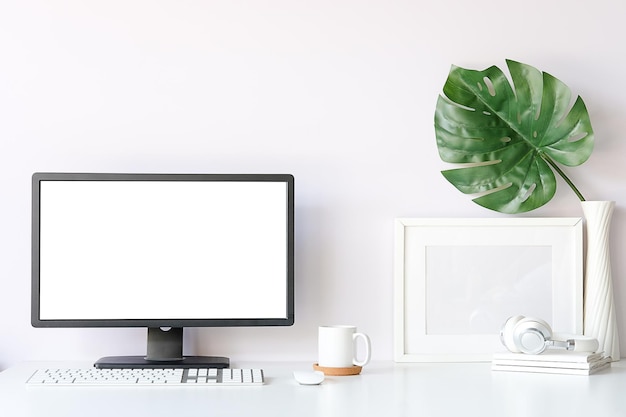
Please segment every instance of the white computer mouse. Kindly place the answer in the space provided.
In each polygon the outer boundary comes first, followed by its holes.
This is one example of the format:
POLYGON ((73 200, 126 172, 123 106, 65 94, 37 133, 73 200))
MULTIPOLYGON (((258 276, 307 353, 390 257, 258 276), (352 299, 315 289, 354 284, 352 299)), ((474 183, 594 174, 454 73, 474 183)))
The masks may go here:
POLYGON ((293 373, 294 377, 299 384, 306 385, 317 385, 323 382, 325 377, 323 372, 319 371, 294 371, 293 373))

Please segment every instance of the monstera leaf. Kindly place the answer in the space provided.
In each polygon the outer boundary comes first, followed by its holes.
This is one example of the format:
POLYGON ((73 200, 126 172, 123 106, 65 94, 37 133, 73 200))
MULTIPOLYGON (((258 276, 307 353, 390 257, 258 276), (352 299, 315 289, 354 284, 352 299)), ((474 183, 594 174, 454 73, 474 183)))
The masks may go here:
POLYGON ((435 129, 439 154, 443 161, 462 164, 459 168, 442 171, 445 178, 465 194, 482 194, 473 201, 489 209, 505 213, 523 213, 537 208, 548 202, 556 191, 555 172, 562 176, 582 201, 583 197, 558 165, 577 166, 586 161, 593 150, 593 132, 585 104, 580 96, 571 104, 571 92, 567 86, 551 75, 524 64, 506 60, 513 86, 499 67, 493 66, 483 71, 469 70, 453 66, 443 89, 444 95, 438 98, 435 116, 435 129))

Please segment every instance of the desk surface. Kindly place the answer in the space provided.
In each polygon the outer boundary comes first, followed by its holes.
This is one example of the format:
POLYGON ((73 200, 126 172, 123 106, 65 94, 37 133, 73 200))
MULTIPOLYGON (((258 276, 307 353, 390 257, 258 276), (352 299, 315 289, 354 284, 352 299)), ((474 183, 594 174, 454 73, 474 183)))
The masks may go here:
POLYGON ((54 367, 90 366, 84 363, 54 362, 26 362, 0 373, 0 414, 13 417, 35 416, 58 417, 104 417, 149 416, 153 417, 192 414, 203 416, 270 416, 275 417, 344 416, 482 416, 538 416, 565 415, 569 417, 584 416, 626 416, 626 362, 613 363, 611 368, 589 376, 492 372, 488 363, 457 364, 397 364, 390 362, 374 362, 365 367, 361 375, 344 377, 328 377, 320 386, 301 386, 292 377, 293 370, 311 370, 311 363, 234 363, 240 367, 261 367, 265 371, 266 385, 258 387, 27 387, 24 382, 35 368, 54 367))

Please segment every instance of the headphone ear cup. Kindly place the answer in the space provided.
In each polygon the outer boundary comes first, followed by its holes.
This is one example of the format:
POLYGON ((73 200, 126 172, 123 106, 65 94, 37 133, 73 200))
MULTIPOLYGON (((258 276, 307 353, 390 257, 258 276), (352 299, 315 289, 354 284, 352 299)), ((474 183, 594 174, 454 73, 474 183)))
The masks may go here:
POLYGON ((543 320, 535 318, 525 318, 517 322, 513 331, 512 340, 519 352, 530 354, 540 354, 548 347, 546 342, 552 338, 552 331, 548 323, 543 320))
POLYGON ((508 319, 507 320, 501 329, 500 334, 500 338, 502 343, 510 352, 517 353, 522 353, 514 339, 515 328, 518 323, 526 317, 520 315, 516 315, 518 316, 513 316, 508 319))

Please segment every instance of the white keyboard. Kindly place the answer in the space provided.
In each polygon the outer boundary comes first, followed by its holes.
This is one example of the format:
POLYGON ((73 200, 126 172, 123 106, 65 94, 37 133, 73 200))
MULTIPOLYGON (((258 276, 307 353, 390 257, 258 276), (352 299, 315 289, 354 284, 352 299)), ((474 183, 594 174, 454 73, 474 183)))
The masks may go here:
POLYGON ((39 369, 26 381, 27 385, 34 386, 120 386, 124 385, 139 386, 256 386, 264 384, 264 375, 262 369, 216 369, 212 368, 168 369, 159 368, 153 369, 100 369, 94 368, 72 369, 39 369))

